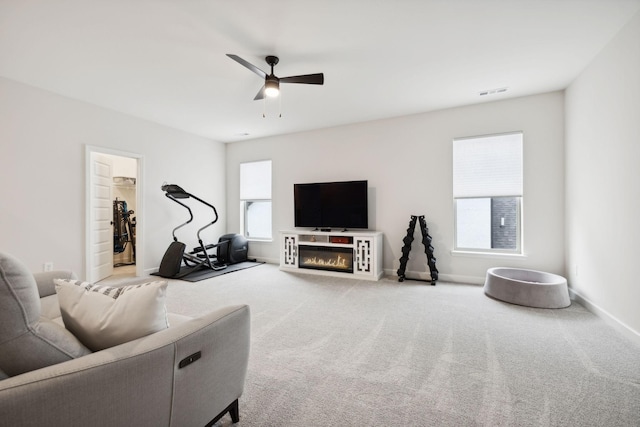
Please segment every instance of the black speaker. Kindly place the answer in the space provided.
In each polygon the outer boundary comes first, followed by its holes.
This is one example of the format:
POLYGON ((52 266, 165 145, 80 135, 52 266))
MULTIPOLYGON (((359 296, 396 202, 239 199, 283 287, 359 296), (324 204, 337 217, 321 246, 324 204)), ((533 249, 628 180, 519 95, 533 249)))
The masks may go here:
POLYGON ((218 242, 217 255, 218 262, 225 264, 234 264, 247 261, 248 249, 248 242, 244 236, 237 234, 227 234, 220 237, 218 242), (225 241, 229 243, 224 244, 225 241))

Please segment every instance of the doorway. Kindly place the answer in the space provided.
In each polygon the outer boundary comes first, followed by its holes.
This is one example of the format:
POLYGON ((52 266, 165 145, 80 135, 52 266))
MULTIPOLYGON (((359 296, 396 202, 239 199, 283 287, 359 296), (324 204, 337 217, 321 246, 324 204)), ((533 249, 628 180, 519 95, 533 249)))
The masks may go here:
POLYGON ((86 268, 85 275, 87 281, 94 283, 116 274, 120 277, 135 277, 143 275, 143 238, 142 229, 139 225, 143 222, 143 210, 141 193, 142 183, 142 155, 98 147, 87 146, 86 153, 86 268))

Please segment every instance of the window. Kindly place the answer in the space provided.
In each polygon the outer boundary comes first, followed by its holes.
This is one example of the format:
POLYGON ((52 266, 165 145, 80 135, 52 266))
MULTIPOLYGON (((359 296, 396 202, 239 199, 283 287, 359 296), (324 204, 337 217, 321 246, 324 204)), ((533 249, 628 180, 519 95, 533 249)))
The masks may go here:
POLYGON ((490 252, 521 253, 521 229, 523 182, 523 134, 519 132, 506 134, 478 137, 455 139, 453 143, 453 188, 455 227, 454 250, 490 252))
POLYGON ((272 240, 272 212, 271 189, 271 161, 267 160, 240 164, 240 182, 241 222, 242 232, 248 239, 255 240, 272 240))

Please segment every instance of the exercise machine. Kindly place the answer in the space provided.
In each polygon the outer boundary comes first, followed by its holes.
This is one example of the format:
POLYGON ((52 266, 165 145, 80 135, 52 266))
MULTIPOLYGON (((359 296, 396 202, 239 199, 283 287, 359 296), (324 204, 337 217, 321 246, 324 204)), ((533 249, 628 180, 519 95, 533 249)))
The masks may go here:
POLYGON ((173 241, 165 253, 161 262, 158 274, 166 278, 182 278, 198 270, 207 269, 217 271, 225 269, 231 263, 246 261, 247 249, 247 243, 243 236, 237 235, 226 235, 220 238, 217 244, 205 244, 201 236, 203 231, 217 222, 218 218, 217 210, 213 205, 186 191, 178 185, 172 184, 164 184, 161 188, 166 197, 187 209, 189 216, 188 220, 174 228, 172 233, 173 241), (186 245, 178 240, 176 231, 192 222, 194 218, 191 208, 181 200, 193 199, 212 209, 214 219, 198 229, 197 234, 198 246, 186 253, 186 245))
POLYGON ((114 254, 123 252, 126 250, 127 244, 131 243, 132 255, 132 261, 129 263, 121 263, 113 265, 116 267, 124 265, 134 265, 135 263, 136 252, 135 243, 135 234, 136 218, 132 216, 135 211, 127 209, 127 203, 124 199, 119 201, 117 197, 113 202, 113 223, 114 246, 113 250, 114 254))

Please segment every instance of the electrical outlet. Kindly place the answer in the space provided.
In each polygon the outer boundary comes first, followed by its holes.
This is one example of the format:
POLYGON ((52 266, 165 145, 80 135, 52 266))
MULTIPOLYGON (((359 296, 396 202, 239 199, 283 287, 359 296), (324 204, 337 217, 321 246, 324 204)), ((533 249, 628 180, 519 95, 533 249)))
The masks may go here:
POLYGON ((44 271, 46 272, 53 271, 53 262, 45 262, 43 266, 44 271))

